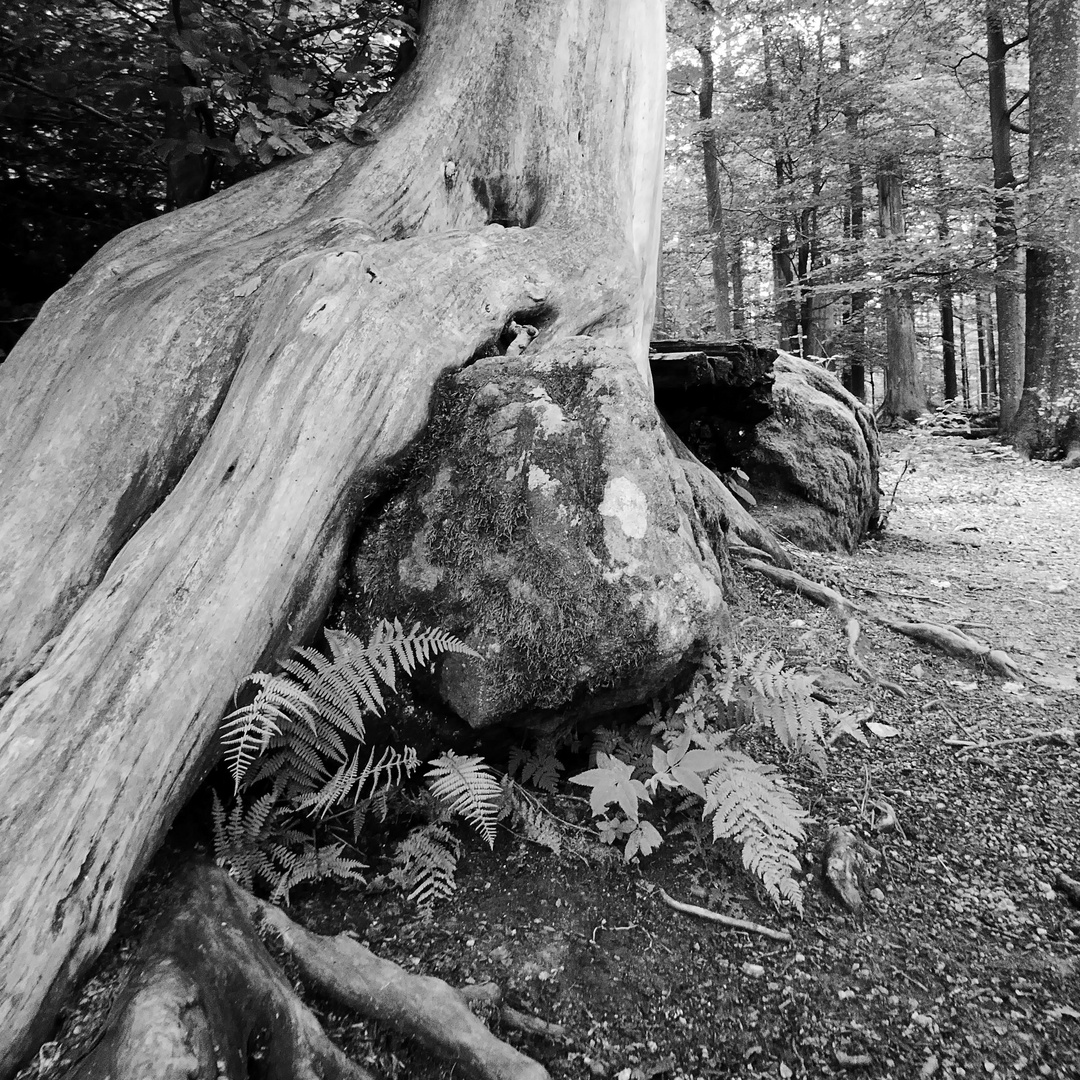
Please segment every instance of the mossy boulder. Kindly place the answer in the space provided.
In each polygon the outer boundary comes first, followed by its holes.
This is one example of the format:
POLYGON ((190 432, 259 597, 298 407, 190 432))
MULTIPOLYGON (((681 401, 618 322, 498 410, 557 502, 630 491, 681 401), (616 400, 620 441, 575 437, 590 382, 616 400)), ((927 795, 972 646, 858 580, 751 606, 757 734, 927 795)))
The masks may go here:
POLYGON ((879 439, 871 410, 848 392, 834 375, 815 364, 781 351, 774 364, 773 413, 756 427, 756 444, 744 465, 758 504, 752 515, 777 534, 809 549, 851 551, 876 522, 879 508, 879 439))
POLYGON ((473 727, 595 715, 647 701, 725 639, 728 628, 722 572, 694 512, 692 497, 639 374, 623 353, 595 339, 576 338, 545 351, 484 359, 443 380, 437 389, 431 426, 410 467, 410 480, 366 524, 350 560, 352 589, 370 615, 418 619, 456 633, 479 653, 479 659, 453 655, 441 660, 435 683, 441 699, 473 727))

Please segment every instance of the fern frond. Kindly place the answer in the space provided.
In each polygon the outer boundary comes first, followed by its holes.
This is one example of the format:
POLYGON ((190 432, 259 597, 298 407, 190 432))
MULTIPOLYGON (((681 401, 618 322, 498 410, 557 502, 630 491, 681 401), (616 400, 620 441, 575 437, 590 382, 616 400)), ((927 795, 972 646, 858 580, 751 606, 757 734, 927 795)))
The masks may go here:
POLYGON ((791 873, 801 867, 794 850, 804 838, 803 822, 807 816, 775 767, 759 763, 739 751, 726 750, 724 761, 707 783, 703 817, 712 816, 713 839, 730 838, 741 845, 744 867, 759 878, 774 901, 786 900, 802 912, 801 890, 791 873))
POLYGON ((303 882, 331 877, 344 882, 365 882, 363 871, 367 865, 358 860, 344 855, 345 845, 341 843, 334 843, 318 849, 306 836, 302 850, 296 852, 284 845, 275 845, 271 850, 274 860, 281 868, 271 896, 271 902, 288 905, 290 890, 303 882))
POLYGON ((509 817, 513 826, 521 828, 526 839, 548 849, 557 855, 561 854, 563 835, 552 816, 542 808, 539 802, 510 777, 506 775, 501 782, 501 800, 498 814, 499 820, 509 817))
POLYGON ((269 844, 276 821, 280 815, 276 792, 267 793, 247 807, 240 798, 227 814, 215 791, 212 813, 215 861, 244 887, 250 890, 256 877, 267 880, 267 873, 274 874, 268 863, 264 850, 269 844))
POLYGON ((435 799, 446 806, 450 813, 460 817, 475 828, 492 848, 494 844, 496 823, 501 792, 499 781, 482 757, 470 755, 459 756, 452 751, 448 751, 429 762, 429 770, 425 776, 429 790, 435 799))
POLYGON ((827 773, 825 725, 826 707, 812 696, 814 685, 813 678, 804 674, 783 671, 780 666, 772 665, 755 673, 750 677, 754 693, 753 704, 755 719, 771 726, 777 738, 789 753, 808 758, 823 776, 827 773))
POLYGON ((429 916, 436 901, 450 897, 456 888, 455 875, 460 848, 457 838, 447 826, 439 822, 432 822, 413 830, 399 845, 394 858, 395 867, 390 877, 405 890, 410 900, 414 900, 424 915, 429 916))

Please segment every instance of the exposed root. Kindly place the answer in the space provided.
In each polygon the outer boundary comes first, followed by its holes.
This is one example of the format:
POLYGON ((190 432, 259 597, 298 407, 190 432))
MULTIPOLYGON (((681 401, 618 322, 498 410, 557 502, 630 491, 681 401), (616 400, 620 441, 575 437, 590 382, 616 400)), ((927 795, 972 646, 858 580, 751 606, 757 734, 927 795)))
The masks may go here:
POLYGON ((442 980, 430 976, 412 975, 396 964, 378 957, 357 941, 343 934, 332 937, 312 933, 290 919, 282 909, 260 900, 226 879, 228 885, 239 904, 273 933, 298 966, 303 979, 329 997, 370 1018, 389 1025, 415 1039, 439 1057, 456 1062, 464 1074, 479 1080, 548 1080, 548 1073, 541 1065, 495 1037, 472 1012, 461 994, 442 980))
POLYGON ((203 864, 192 864, 178 873, 157 924, 147 935, 140 966, 114 1010, 110 1024, 98 1045, 69 1075, 69 1080, 127 1080, 210 1080, 220 1075, 245 1076, 253 1059, 269 1080, 322 1077, 326 1080, 372 1080, 372 1074, 350 1061, 327 1037, 316 1017, 301 1001, 259 939, 252 923, 233 899, 233 888, 223 871, 203 864))
POLYGON ((464 1000, 472 1007, 487 1006, 496 1010, 503 1025, 518 1031, 554 1042, 565 1042, 568 1038, 568 1032, 564 1026, 546 1021, 532 1015, 524 1013, 505 1004, 501 988, 496 983, 490 983, 462 986, 458 991, 464 1000))
MULTIPOLYGON (((742 563, 746 568, 765 576, 779 585, 833 611, 849 627, 855 613, 860 613, 899 633, 935 647, 962 659, 980 661, 999 674, 1011 679, 1028 679, 1038 683, 1038 677, 1022 670, 1008 654, 978 641, 954 626, 915 621, 906 621, 884 613, 872 610, 845 597, 835 589, 812 580, 792 570, 770 565, 759 559, 751 558, 742 563)), ((852 650, 850 629, 848 629, 849 654, 852 650)), ((888 689, 896 689, 891 683, 888 689)))
POLYGON ((257 1075, 274 1080, 373 1080, 371 1073, 354 1063, 330 1041, 313 1013, 302 1002, 258 937, 257 919, 273 931, 297 963, 306 982, 331 997, 420 1041, 436 1054, 457 1063, 464 1074, 482 1080, 548 1080, 545 1068, 493 1036, 456 991, 440 980, 407 973, 347 937, 327 938, 302 929, 278 908, 258 900, 232 882, 221 868, 194 862, 178 872, 158 922, 147 934, 140 964, 99 1045, 68 1075, 70 1080, 140 1080, 151 1075, 162 1080, 214 1080, 218 1077, 257 1075))

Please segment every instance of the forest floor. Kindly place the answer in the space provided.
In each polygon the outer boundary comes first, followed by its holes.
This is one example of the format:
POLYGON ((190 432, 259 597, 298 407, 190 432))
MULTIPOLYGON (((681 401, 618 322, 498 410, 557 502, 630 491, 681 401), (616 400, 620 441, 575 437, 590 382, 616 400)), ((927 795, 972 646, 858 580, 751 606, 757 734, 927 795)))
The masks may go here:
MULTIPOLYGON (((856 599, 904 617, 955 625, 1040 671, 1044 685, 1013 682, 865 621, 859 647, 862 662, 907 695, 869 684, 850 669, 844 628, 833 615, 748 574, 735 616, 745 649, 769 643, 849 710, 874 706, 874 720, 896 730, 865 745, 843 737, 831 750, 827 778, 799 771, 796 782, 811 813, 802 918, 772 908, 731 857, 676 838, 638 865, 625 866, 617 850, 569 838, 558 857, 505 830, 492 851, 470 842, 459 869, 457 893, 426 923, 400 895, 314 890, 294 893, 292 916, 321 932, 349 931, 383 957, 457 985, 495 982, 511 1006, 566 1029, 561 1040, 501 1032, 561 1080, 596 1077, 618 1080, 744 1078, 1080 1077, 1080 912, 1053 888, 1058 872, 1080 878, 1080 748, 1037 741, 963 749, 946 743, 952 737, 980 744, 1080 724, 1080 474, 1042 463, 1025 463, 997 444, 912 430, 885 435, 882 483, 887 507, 899 478, 886 530, 851 556, 814 556, 806 573, 856 599), (813 869, 826 833, 836 823, 856 829, 885 856, 877 890, 858 920, 825 893, 813 869), (791 932, 789 945, 671 911, 659 897, 659 886, 674 898, 791 932), (896 807, 899 830, 873 832, 876 799, 896 807)), ((351 1056, 387 1077, 444 1080, 462 1075, 392 1034, 316 999, 322 1021, 351 1056)), ((74 1008, 47 1055, 20 1076, 45 1080, 71 1055, 83 1009, 74 1008)), ((106 995, 118 961, 106 961, 83 995, 106 995)), ((553 806, 585 824, 580 789, 553 806)))

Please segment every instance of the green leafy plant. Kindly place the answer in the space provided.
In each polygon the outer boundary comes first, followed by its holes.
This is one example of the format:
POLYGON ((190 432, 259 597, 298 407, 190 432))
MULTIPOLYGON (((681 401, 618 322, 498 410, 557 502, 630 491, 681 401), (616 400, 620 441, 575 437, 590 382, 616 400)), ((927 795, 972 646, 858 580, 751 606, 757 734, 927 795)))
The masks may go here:
MULTIPOLYGON (((366 865, 351 853, 370 812, 385 817, 387 798, 420 764, 412 748, 365 751, 366 717, 383 711, 387 695, 396 693, 398 672, 408 674, 443 652, 475 653, 445 631, 382 621, 366 642, 344 631, 326 631, 330 656, 308 646, 296 650, 295 656, 279 662, 279 673, 255 672, 244 681, 258 688, 251 701, 225 717, 221 725, 224 757, 234 783, 235 804, 228 810, 216 799, 213 814, 216 859, 244 885, 266 884, 275 900, 287 902, 290 888, 303 881, 329 877, 361 882, 366 865), (244 794, 270 785, 248 805, 244 794)), ((458 815, 491 834, 500 788, 494 777, 485 778, 478 760, 448 753, 433 761, 428 783, 438 789, 432 797, 448 800, 447 816, 458 815)))
POLYGON ((762 731, 770 732, 792 760, 805 758, 822 774, 826 769, 825 706, 812 697, 813 681, 807 676, 784 671, 782 661, 766 651, 737 658, 730 651, 705 661, 679 705, 665 712, 656 704, 631 736, 616 737, 608 730, 600 730, 594 750, 596 766, 569 779, 590 789, 590 805, 604 843, 623 843, 625 860, 650 854, 664 841, 659 829, 643 817, 643 803, 653 803, 658 792, 670 791, 686 805, 700 806, 703 819, 711 819, 713 840, 731 839, 741 847, 744 867, 761 881, 769 897, 802 910, 802 893, 793 873, 799 869, 796 847, 804 838, 803 824, 807 816, 777 767, 758 762, 732 743, 738 738, 762 731))

